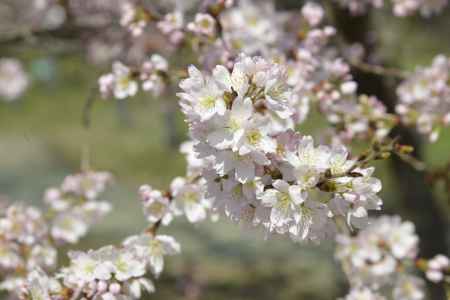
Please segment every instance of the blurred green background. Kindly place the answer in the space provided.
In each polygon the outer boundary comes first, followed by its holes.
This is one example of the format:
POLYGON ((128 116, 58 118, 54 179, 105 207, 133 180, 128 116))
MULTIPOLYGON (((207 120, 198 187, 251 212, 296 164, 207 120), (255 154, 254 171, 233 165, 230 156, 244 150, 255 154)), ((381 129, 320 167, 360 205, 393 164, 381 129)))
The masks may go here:
MULTIPOLYGON (((184 174, 184 160, 169 140, 174 131, 182 141, 187 133, 181 115, 177 110, 175 98, 154 99, 142 94, 134 98, 119 102, 96 99, 91 114, 92 124, 89 130, 82 127, 82 110, 91 89, 102 70, 86 62, 81 52, 68 53, 47 47, 16 47, 0 48, 0 56, 11 56, 21 58, 33 77, 32 86, 20 100, 12 103, 0 102, 0 193, 14 200, 39 205, 45 188, 54 185, 59 185, 65 175, 79 170, 82 148, 89 146, 91 167, 112 172, 115 176, 115 184, 103 197, 113 202, 115 209, 75 249, 88 249, 119 242, 128 235, 141 230, 145 225, 136 191, 139 185, 146 183, 164 189, 169 184, 172 177, 184 174), (174 127, 169 132, 167 124, 173 118, 174 127)), ((192 226, 181 220, 163 231, 173 235, 182 245, 182 255, 167 258, 167 269, 156 282, 157 292, 148 298, 155 299, 332 299, 345 294, 346 284, 339 267, 333 259, 333 245, 325 243, 320 245, 297 245, 287 239, 277 238, 265 242, 263 232, 241 228, 224 219, 216 223, 206 222, 192 226)), ((376 32, 382 43, 381 55, 398 67, 413 69, 416 64, 429 64, 433 56, 440 52, 450 55, 450 13, 428 20, 417 18, 399 19, 391 17, 389 12, 379 12, 376 16, 376 32)), ((425 147, 426 161, 435 166, 443 165, 449 160, 450 146, 450 130, 445 130, 438 142, 425 147)), ((378 163, 377 174, 385 184, 382 194, 386 207, 391 211, 395 210, 397 190, 386 163, 378 163)), ((315 118, 301 128, 303 133, 312 133, 320 128, 315 118)), ((445 196, 439 189, 434 192, 445 208, 445 196)))

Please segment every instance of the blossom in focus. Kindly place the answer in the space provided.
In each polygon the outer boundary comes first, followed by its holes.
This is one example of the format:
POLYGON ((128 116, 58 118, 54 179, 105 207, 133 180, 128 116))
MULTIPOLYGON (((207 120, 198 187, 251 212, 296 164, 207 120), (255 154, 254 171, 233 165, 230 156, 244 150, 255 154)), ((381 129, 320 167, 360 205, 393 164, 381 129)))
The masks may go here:
POLYGON ((154 189, 147 185, 144 185, 139 188, 139 193, 143 202, 144 212, 148 222, 152 224, 161 221, 163 225, 167 225, 171 222, 173 218, 172 213, 170 206, 170 201, 168 197, 164 195, 159 191, 154 189))
POLYGON ((178 177, 172 181, 171 186, 171 194, 173 198, 173 209, 175 214, 185 214, 189 222, 193 223, 201 221, 205 219, 207 215, 207 211, 211 209, 211 203, 205 198, 206 190, 205 185, 200 182, 190 183, 184 178, 178 177))
POLYGON ((69 252, 70 263, 69 266, 62 269, 56 277, 61 280, 62 285, 66 288, 73 291, 79 291, 81 298, 90 298, 94 295, 100 296, 103 299, 140 299, 142 291, 153 292, 154 288, 153 284, 149 279, 145 277, 146 271, 145 265, 132 248, 124 247, 119 248, 112 246, 106 246, 99 249, 86 252, 69 252))
POLYGON ((173 237, 165 235, 159 235, 153 236, 149 234, 141 234, 129 238, 124 242, 124 246, 130 249, 134 249, 138 259, 142 262, 145 262, 152 272, 157 276, 161 273, 164 267, 164 256, 169 255, 175 255, 180 253, 181 249, 180 245, 173 237))
MULTIPOLYGON (((221 65, 216 66, 210 74, 203 73, 193 66, 189 67, 189 77, 181 81, 180 105, 188 123, 192 140, 190 148, 186 148, 189 159, 188 171, 195 169, 202 179, 190 188, 191 192, 198 189, 198 184, 205 182, 207 199, 212 202, 212 210, 222 212, 233 220, 263 226, 267 231, 289 235, 294 241, 313 240, 317 241, 332 237, 336 233, 335 216, 344 216, 348 221, 348 225, 361 228, 367 223, 368 211, 380 209, 382 201, 377 195, 381 188, 380 180, 372 177, 374 168, 358 168, 355 160, 351 159, 345 147, 314 146, 312 138, 292 134, 295 121, 294 94, 288 80, 285 64, 273 62, 262 58, 242 55, 235 62, 231 70, 221 65), (351 170, 359 176, 350 175, 351 170)), ((203 216, 202 210, 195 210, 203 216)))

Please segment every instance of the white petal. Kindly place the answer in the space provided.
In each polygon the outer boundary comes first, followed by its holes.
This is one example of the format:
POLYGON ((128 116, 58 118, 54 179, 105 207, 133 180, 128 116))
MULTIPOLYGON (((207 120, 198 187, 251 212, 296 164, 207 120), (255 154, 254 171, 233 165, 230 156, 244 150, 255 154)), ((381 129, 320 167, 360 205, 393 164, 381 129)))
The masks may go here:
POLYGON ((262 204, 269 207, 273 207, 277 202, 277 196, 279 192, 277 190, 273 189, 268 189, 262 194, 261 199, 262 204))
POLYGON ((158 235, 157 238, 160 242, 161 241, 164 252, 167 255, 174 255, 180 253, 181 249, 181 247, 180 245, 173 237, 165 235, 158 235))
POLYGON ((207 136, 207 140, 208 144, 216 148, 216 149, 223 150, 230 146, 232 144, 233 136, 227 129, 219 129, 214 131, 207 136))
POLYGON ((201 205, 196 203, 192 204, 191 205, 190 203, 185 205, 185 210, 186 216, 189 222, 194 223, 205 219, 206 217, 206 213, 205 208, 201 205))
POLYGON ((255 175, 255 166, 252 161, 243 160, 237 162, 236 171, 236 178, 239 182, 244 183, 245 183, 254 179, 255 175))
POLYGON ((287 182, 277 179, 279 180, 275 180, 272 185, 279 191, 286 193, 289 191, 289 184, 287 182))
POLYGON ((231 78, 230 73, 227 68, 221 65, 219 65, 214 68, 213 73, 214 78, 219 86, 221 88, 227 91, 231 92, 231 78))
POLYGON ((150 258, 150 264, 152 268, 153 273, 157 276, 162 272, 164 265, 164 260, 162 255, 152 255, 150 258))
POLYGON ((247 98, 243 99, 239 97, 239 98, 235 99, 232 106, 232 114, 234 118, 241 120, 246 120, 250 118, 252 116, 253 112, 253 104, 250 98, 247 98))
POLYGON ((289 187, 289 194, 294 203, 298 205, 304 202, 305 200, 305 198, 300 187, 296 185, 294 185, 289 187))

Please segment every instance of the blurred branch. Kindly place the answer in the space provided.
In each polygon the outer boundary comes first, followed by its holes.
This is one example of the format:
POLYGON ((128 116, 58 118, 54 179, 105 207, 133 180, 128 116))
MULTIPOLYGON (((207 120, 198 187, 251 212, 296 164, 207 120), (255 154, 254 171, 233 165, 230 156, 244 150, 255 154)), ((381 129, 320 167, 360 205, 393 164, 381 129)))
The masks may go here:
POLYGON ((84 127, 84 128, 89 129, 91 124, 91 113, 93 106, 94 103, 96 99, 98 90, 96 85, 94 85, 90 90, 87 98, 83 107, 82 114, 82 123, 84 127))
POLYGON ((393 68, 389 68, 382 66, 369 64, 361 61, 355 62, 350 61, 351 66, 363 72, 372 73, 379 76, 385 76, 396 77, 402 79, 403 79, 407 78, 409 74, 407 72, 393 68))
POLYGON ((427 182, 431 184, 432 185, 437 185, 441 181, 444 185, 446 195, 448 199, 448 204, 450 207, 450 162, 448 162, 445 166, 427 171, 426 176, 427 182))
POLYGON ((57 28, 51 29, 38 29, 34 30, 30 28, 25 30, 18 31, 14 33, 8 34, 4 37, 0 37, 0 44, 5 46, 14 44, 25 43, 31 41, 35 39, 50 38, 69 40, 78 39, 85 34, 90 33, 94 34, 107 28, 109 26, 94 27, 90 26, 76 25, 71 25, 65 24, 57 28))

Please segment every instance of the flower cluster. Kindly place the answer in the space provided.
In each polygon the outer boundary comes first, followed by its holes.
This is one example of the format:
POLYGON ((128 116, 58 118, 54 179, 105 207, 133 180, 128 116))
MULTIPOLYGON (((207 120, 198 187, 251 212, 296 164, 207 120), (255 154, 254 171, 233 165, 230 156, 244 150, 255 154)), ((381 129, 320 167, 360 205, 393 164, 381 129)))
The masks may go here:
MULTIPOLYGON (((150 271, 156 279, 164 269, 164 257, 179 254, 181 250, 179 243, 171 236, 156 234, 157 229, 154 223, 150 222, 152 226, 143 233, 127 237, 120 246, 106 246, 99 249, 85 252, 77 251, 69 252, 70 264, 57 272, 54 276, 50 277, 39 266, 35 266, 28 273, 27 280, 20 282, 20 293, 21 299, 33 300, 38 299, 57 300, 100 299, 107 300, 140 299, 143 292, 153 292, 155 288, 152 281, 146 276, 150 271)), ((77 180, 70 178, 69 190, 87 194, 89 189, 91 195, 95 195, 99 191, 99 187, 105 183, 97 182, 97 187, 81 190, 79 185, 75 188, 77 180)), ((145 188, 141 188, 141 194, 146 194, 145 188)))
MULTIPOLYGON (((423 288, 424 283, 421 279, 413 275, 414 266, 418 251, 418 238, 415 232, 414 226, 411 222, 403 221, 397 216, 383 216, 371 222, 368 227, 361 231, 354 237, 343 235, 338 236, 337 240, 338 244, 336 255, 337 259, 340 260, 352 286, 356 289, 364 289, 368 294, 370 289, 374 292, 379 292, 387 289, 391 289, 393 299, 408 299, 415 300, 424 299, 425 295, 423 288)), ((351 297, 348 299, 360 299, 351 297)))
POLYGON ((152 224, 159 222, 163 225, 167 225, 172 221, 173 217, 185 215, 189 222, 194 223, 202 221, 206 219, 207 213, 212 207, 211 199, 206 199, 206 187, 203 179, 196 179, 190 182, 188 178, 178 177, 172 181, 169 192, 165 195, 161 192, 153 189, 147 185, 140 186, 140 194, 143 201, 144 211, 148 221, 152 224))
POLYGON ((212 37, 215 35, 216 31, 216 23, 215 19, 209 14, 199 13, 195 15, 195 20, 187 24, 187 29, 191 32, 197 35, 202 35, 212 37))
MULTIPOLYGON (((353 139, 359 139, 370 140, 375 139, 380 140, 386 137, 396 123, 396 117, 388 113, 385 106, 374 96, 361 95, 357 93, 358 87, 350 72, 350 65, 340 57, 333 54, 335 49, 329 45, 337 30, 332 27, 326 26, 322 28, 313 28, 306 32, 292 58, 281 57, 276 59, 287 64, 287 83, 292 88, 293 94, 291 105, 296 109, 292 119, 295 124, 300 124, 307 118, 309 111, 315 107, 331 126, 333 137, 340 143, 346 144, 353 139)), ((310 9, 307 4, 304 8, 310 9)), ((312 5, 318 9, 316 4, 312 5)))
POLYGON ((106 246, 94 251, 82 252, 70 252, 69 255, 71 261, 69 266, 62 269, 58 277, 62 278, 64 286, 69 288, 74 291, 79 290, 88 299, 99 297, 107 299, 140 299, 142 289, 152 293, 155 290, 152 282, 144 276, 149 269, 156 277, 160 274, 163 268, 164 260, 163 256, 178 254, 180 251, 180 246, 172 237, 164 235, 159 235, 155 236, 146 233, 139 235, 130 237, 124 242, 122 247, 106 246))
POLYGON ((24 70, 21 63, 18 60, 10 58, 0 58, 0 97, 6 101, 12 101, 20 97, 29 85, 29 81, 27 73, 24 70))
POLYGON ((123 2, 121 9, 121 17, 120 22, 121 26, 126 27, 133 36, 138 36, 142 34, 145 28, 150 20, 150 16, 148 12, 143 8, 130 2, 123 2))
POLYGON ((437 141, 441 127, 450 125, 450 87, 449 83, 450 73, 450 59, 442 55, 435 57, 431 66, 426 68, 420 68, 400 85, 397 90, 399 101, 396 107, 396 111, 401 117, 403 122, 409 125, 416 125, 419 132, 428 135, 431 141, 437 141))
POLYGON ((149 23, 153 22, 163 35, 165 35, 173 45, 180 45, 186 36, 193 37, 204 38, 212 40, 217 37, 218 29, 218 25, 215 17, 221 13, 226 8, 233 6, 233 0, 227 0, 225 1, 219 0, 213 1, 203 6, 206 6, 196 13, 192 21, 188 22, 185 21, 185 12, 179 7, 182 5, 176 5, 175 10, 168 12, 161 16, 157 12, 150 9, 143 5, 129 2, 125 2, 123 6, 120 22, 122 26, 127 28, 134 36, 140 36, 149 23))
POLYGON ((90 226, 94 224, 111 209, 109 202, 97 200, 112 179, 111 174, 104 172, 85 171, 81 173, 67 176, 63 181, 60 187, 54 187, 47 189, 44 199, 49 208, 49 213, 51 217, 50 232, 53 239, 58 242, 67 243, 77 243, 79 239, 86 235, 90 226))
POLYGON ((184 36, 184 14, 180 11, 174 11, 164 15, 164 17, 157 23, 157 27, 163 34, 167 36, 172 44, 178 44, 183 40, 184 36))
POLYGON ((283 65, 267 61, 259 57, 241 56, 231 71, 220 65, 213 70, 212 76, 203 74, 191 65, 189 69, 189 77, 180 83, 183 92, 179 94, 181 107, 186 117, 194 144, 192 150, 198 158, 203 159, 202 179, 206 181, 208 199, 213 201, 214 210, 220 211, 234 220, 262 226, 270 232, 290 235, 293 240, 320 240, 334 234, 336 230, 335 218, 346 217, 349 226, 362 227, 367 219, 367 210, 380 209, 381 200, 377 195, 381 188, 379 180, 372 177, 374 169, 361 167, 357 161, 350 158, 346 149, 342 147, 315 146, 311 137, 302 137, 292 131, 293 125, 290 120, 295 110, 291 105, 292 91, 287 84, 287 74, 283 65))
MULTIPOLYGON (((419 11, 422 16, 428 17, 433 14, 441 12, 448 4, 448 0, 435 0, 431 1, 427 0, 391 0, 392 9, 395 16, 402 17, 409 16, 419 11)), ((372 7, 376 8, 380 8, 384 6, 384 0, 334 0, 339 2, 343 6, 349 9, 352 13, 357 15, 364 14, 368 8, 372 7)))
POLYGON ((13 204, 6 207, 0 213, 0 290, 5 290, 12 293, 17 292, 18 288, 24 283, 26 274, 37 267, 47 269, 53 268, 56 264, 57 254, 56 250, 53 246, 49 234, 49 229, 46 221, 43 215, 37 208, 20 204, 13 204))
POLYGON ((120 62, 114 62, 112 66, 112 72, 101 76, 98 81, 100 91, 103 98, 113 97, 119 99, 135 96, 139 89, 139 79, 141 82, 142 90, 152 92, 156 97, 164 91, 168 77, 167 78, 168 64, 166 59, 160 55, 154 53, 148 60, 144 61, 139 69, 134 70, 120 62))
POLYGON ((147 233, 130 237, 124 242, 122 247, 105 246, 97 250, 91 250, 87 252, 69 252, 70 266, 61 269, 54 278, 50 278, 39 270, 31 272, 25 285, 23 299, 68 299, 67 294, 71 295, 71 299, 102 299, 106 300, 127 299, 140 299, 143 291, 151 292, 155 290, 152 281, 145 276, 148 269, 157 277, 163 269, 165 255, 174 255, 180 253, 180 246, 172 237, 164 235, 154 235, 147 233))
POLYGON ((442 281, 445 280, 448 282, 450 281, 450 261, 448 257, 441 254, 439 254, 434 257, 427 262, 425 270, 427 279, 433 282, 437 283, 442 281))
MULTIPOLYGON (((350 66, 340 58, 336 58, 317 55, 314 59, 314 53, 302 51, 298 55, 298 62, 293 66, 300 67, 308 66, 310 73, 301 76, 307 81, 303 92, 316 103, 320 112, 333 127, 334 131, 342 142, 347 142, 356 138, 369 140, 373 138, 380 140, 386 137, 396 123, 396 118, 392 115, 387 113, 387 108, 374 96, 360 95, 356 92, 358 87, 350 73, 350 66)), ((298 82, 298 79, 292 82, 298 82)))
POLYGON ((44 199, 49 209, 44 213, 35 207, 19 204, 9 205, 4 208, 0 214, 0 267, 1 275, 0 290, 6 290, 12 293, 18 293, 28 274, 34 270, 39 269, 50 271, 56 267, 57 253, 57 245, 61 243, 75 243, 86 234, 89 226, 110 210, 109 203, 97 200, 99 196, 104 190, 111 177, 109 173, 88 171, 66 177, 60 187, 47 189, 44 199))
POLYGON ((231 50, 237 53, 244 53, 251 55, 269 53, 271 48, 279 42, 283 32, 281 22, 286 17, 276 12, 273 3, 265 1, 255 1, 245 0, 239 1, 237 6, 229 9, 221 14, 220 19, 223 29, 224 40, 231 50))

